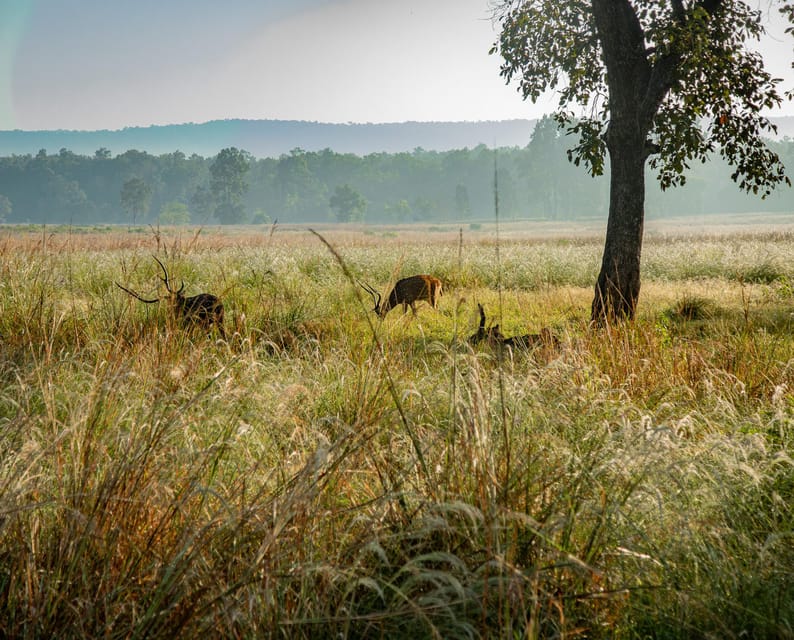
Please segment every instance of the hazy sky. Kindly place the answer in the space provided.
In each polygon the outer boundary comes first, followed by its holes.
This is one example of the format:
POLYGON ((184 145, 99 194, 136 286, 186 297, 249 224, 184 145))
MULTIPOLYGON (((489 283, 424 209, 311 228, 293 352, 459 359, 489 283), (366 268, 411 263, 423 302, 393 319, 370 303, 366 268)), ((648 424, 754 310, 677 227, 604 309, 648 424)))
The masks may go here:
MULTIPOLYGON (((485 0, 0 0, 0 129, 105 129, 234 118, 307 120, 327 122, 369 122, 494 120, 537 117, 553 109, 549 99, 537 105, 524 101, 498 74, 499 58, 487 54, 496 36, 485 0)), ((773 37, 762 47, 771 71, 786 79, 785 89, 794 87, 791 70, 792 40, 774 23, 773 37)), ((755 6, 769 7, 769 0, 751 0, 755 6)), ((794 105, 788 103, 783 113, 794 114, 794 105)))

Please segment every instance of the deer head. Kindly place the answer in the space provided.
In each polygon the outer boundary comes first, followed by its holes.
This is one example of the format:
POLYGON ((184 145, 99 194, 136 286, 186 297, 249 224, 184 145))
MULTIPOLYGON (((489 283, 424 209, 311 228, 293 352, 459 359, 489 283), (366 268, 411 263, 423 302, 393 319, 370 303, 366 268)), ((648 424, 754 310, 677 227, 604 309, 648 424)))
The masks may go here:
POLYGON ((492 343, 501 342, 506 338, 501 334, 499 324, 486 329, 486 316, 482 304, 478 304, 478 308, 480 320, 477 332, 468 338, 468 342, 473 345, 485 341, 492 343))
POLYGON ((373 310, 376 314, 380 316, 381 295, 369 285, 359 280, 358 283, 365 291, 370 294, 373 300, 374 304, 373 310))

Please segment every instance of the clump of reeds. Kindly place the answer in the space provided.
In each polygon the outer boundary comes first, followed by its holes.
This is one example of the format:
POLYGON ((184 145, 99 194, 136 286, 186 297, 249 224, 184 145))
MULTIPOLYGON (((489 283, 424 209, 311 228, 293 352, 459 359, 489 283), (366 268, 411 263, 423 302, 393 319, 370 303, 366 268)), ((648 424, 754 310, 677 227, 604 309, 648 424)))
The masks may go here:
POLYGON ((689 321, 695 321, 708 320, 714 317, 715 313, 715 307, 714 302, 701 296, 684 296, 673 305, 664 311, 664 316, 670 320, 689 321))

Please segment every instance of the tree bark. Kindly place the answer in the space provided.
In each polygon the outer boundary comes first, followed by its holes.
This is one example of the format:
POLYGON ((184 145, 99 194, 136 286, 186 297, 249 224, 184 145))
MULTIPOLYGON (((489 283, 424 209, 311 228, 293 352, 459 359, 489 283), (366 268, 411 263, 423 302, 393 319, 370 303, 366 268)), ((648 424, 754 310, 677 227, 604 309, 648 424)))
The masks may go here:
POLYGON ((633 144, 621 143, 609 149, 611 171, 609 212, 604 250, 601 268, 596 284, 590 320, 600 324, 617 320, 634 318, 640 291, 640 265, 644 220, 644 168, 646 156, 642 142, 636 148, 633 144))
POLYGON ((648 154, 647 137, 657 105, 649 105, 649 97, 656 98, 655 94, 649 90, 652 86, 653 70, 648 62, 642 29, 632 6, 628 0, 592 0, 593 13, 606 69, 609 92, 609 123, 605 138, 610 160, 610 202, 604 252, 591 310, 591 321, 600 323, 634 318, 640 289, 640 262, 644 222, 645 177, 644 168, 648 154))

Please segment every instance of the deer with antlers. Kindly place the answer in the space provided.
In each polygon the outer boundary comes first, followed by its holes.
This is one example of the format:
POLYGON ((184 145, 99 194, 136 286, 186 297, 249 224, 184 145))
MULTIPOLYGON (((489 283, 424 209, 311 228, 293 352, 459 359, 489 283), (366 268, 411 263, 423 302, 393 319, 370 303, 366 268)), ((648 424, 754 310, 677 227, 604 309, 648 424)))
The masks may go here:
POLYGON ((404 313, 406 313, 409 305, 414 315, 416 315, 416 301, 427 301, 433 308, 437 308, 438 300, 442 293, 442 284, 441 280, 433 276, 423 274, 408 277, 398 280, 388 295, 386 301, 382 302, 382 296, 366 283, 359 281, 359 285, 371 295, 375 304, 373 310, 382 320, 389 311, 402 303, 404 313))
MULTIPOLYGON (((203 293, 187 297, 182 294, 185 285, 183 280, 178 290, 172 288, 168 272, 165 266, 157 257, 153 256, 155 260, 161 268, 164 275, 160 278, 166 287, 175 317, 182 320, 185 325, 195 325, 203 327, 209 331, 214 324, 217 328, 220 335, 225 341, 226 337, 223 324, 224 320, 224 308, 220 299, 213 294, 203 293)), ((149 304, 159 302, 161 298, 148 299, 144 298, 134 291, 127 288, 116 282, 117 286, 130 295, 143 302, 149 304)))
POLYGON ((538 347, 559 347, 559 339, 546 327, 536 334, 527 334, 509 337, 505 337, 501 332, 498 323, 497 325, 486 328, 486 315, 482 304, 478 304, 480 323, 477 332, 468 338, 468 342, 473 345, 484 341, 490 344, 497 344, 510 347, 520 347, 524 349, 530 349, 538 347))

